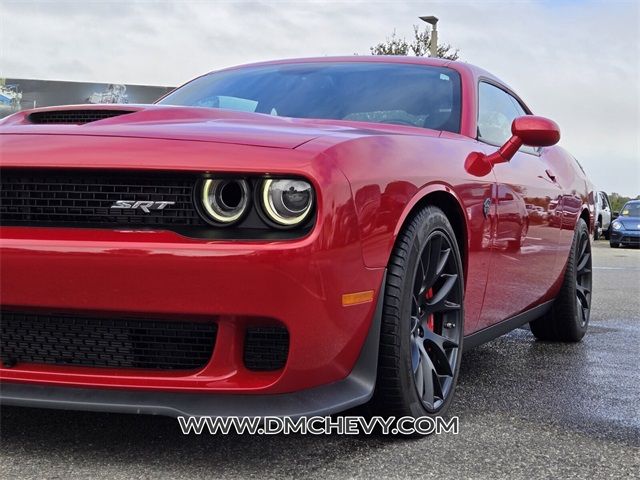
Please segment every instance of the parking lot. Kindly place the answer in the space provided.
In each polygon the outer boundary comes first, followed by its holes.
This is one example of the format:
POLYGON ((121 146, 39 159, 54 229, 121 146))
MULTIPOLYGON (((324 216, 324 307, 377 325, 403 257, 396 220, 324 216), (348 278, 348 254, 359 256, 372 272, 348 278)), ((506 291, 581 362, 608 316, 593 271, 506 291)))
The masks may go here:
POLYGON ((638 475, 640 461, 640 249, 612 249, 603 241, 594 243, 594 295, 590 329, 582 343, 570 345, 536 342, 528 330, 520 329, 464 355, 458 392, 450 413, 460 417, 460 435, 448 434, 417 439, 396 439, 360 436, 183 436, 174 420, 167 418, 6 408, 1 411, 0 479, 82 478, 107 479, 158 478, 180 479, 211 478, 403 478, 411 476, 433 478, 615 478, 638 475))

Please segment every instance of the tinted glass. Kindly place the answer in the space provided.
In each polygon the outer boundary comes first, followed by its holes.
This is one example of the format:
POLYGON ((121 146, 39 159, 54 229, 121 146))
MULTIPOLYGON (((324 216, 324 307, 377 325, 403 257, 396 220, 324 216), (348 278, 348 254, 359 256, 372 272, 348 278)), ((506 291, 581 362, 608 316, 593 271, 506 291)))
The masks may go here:
POLYGON ((199 78, 178 89, 160 101, 161 104, 220 108, 299 118, 333 119, 398 124, 458 132, 460 127, 460 79, 458 73, 450 69, 428 66, 369 63, 310 63, 255 67, 249 67, 213 73, 199 78))
MULTIPOLYGON (((493 85, 481 81, 479 88, 479 105, 478 128, 478 138, 488 143, 495 145, 503 145, 511 136, 511 126, 514 119, 521 116, 527 115, 527 113, 517 100, 511 95, 505 91, 493 85)), ((538 150, 528 146, 524 146, 519 150, 529 153, 533 153, 538 150)))
POLYGON ((640 217, 640 203, 627 203, 623 208, 620 213, 620 216, 636 217, 640 217))
POLYGON ((520 115, 509 94, 502 90, 492 85, 482 82, 479 86, 479 106, 478 129, 478 137, 486 142, 498 145, 504 144, 511 136, 511 127, 513 120, 520 115))

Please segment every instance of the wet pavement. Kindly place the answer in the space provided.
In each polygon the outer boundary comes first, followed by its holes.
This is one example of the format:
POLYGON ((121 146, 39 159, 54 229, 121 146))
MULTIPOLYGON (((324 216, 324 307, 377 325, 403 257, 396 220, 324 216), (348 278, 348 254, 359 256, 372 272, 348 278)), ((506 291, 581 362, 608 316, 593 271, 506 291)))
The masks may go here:
POLYGON ((460 416, 460 433, 413 439, 337 436, 182 436, 175 421, 168 418, 10 408, 3 408, 0 417, 0 479, 123 479, 162 478, 177 479, 234 478, 481 478, 639 478, 640 459, 640 250, 611 249, 601 240, 594 248, 594 297, 590 329, 582 343, 569 345, 536 342, 528 330, 520 329, 464 354, 458 391, 449 414, 460 416))

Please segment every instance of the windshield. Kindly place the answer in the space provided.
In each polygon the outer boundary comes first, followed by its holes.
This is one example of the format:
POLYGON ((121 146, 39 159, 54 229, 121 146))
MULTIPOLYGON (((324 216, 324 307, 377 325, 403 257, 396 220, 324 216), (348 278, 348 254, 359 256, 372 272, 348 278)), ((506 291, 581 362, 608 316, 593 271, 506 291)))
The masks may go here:
POLYGON ((640 203, 627 203, 623 208, 620 213, 620 216, 636 217, 640 217, 640 203))
POLYGON ((249 67, 211 73, 184 85, 161 100, 159 104, 219 108, 289 117, 346 120, 397 124, 458 132, 460 127, 460 79, 458 73, 450 69, 430 66, 369 63, 308 63, 249 67))

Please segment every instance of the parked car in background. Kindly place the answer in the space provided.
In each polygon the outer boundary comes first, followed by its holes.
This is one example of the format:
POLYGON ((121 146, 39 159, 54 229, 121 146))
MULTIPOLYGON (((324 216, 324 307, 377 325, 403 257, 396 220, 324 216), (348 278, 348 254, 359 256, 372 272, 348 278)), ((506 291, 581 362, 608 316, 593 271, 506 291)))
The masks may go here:
POLYGON ((596 222, 594 230, 594 240, 598 240, 602 235, 608 241, 610 237, 611 221, 612 210, 608 196, 604 191, 597 191, 595 200, 596 218, 596 222))
POLYGON ((640 200, 634 200, 626 203, 618 215, 616 211, 614 214, 615 219, 611 224, 610 247, 617 248, 621 245, 625 245, 640 246, 640 200))

